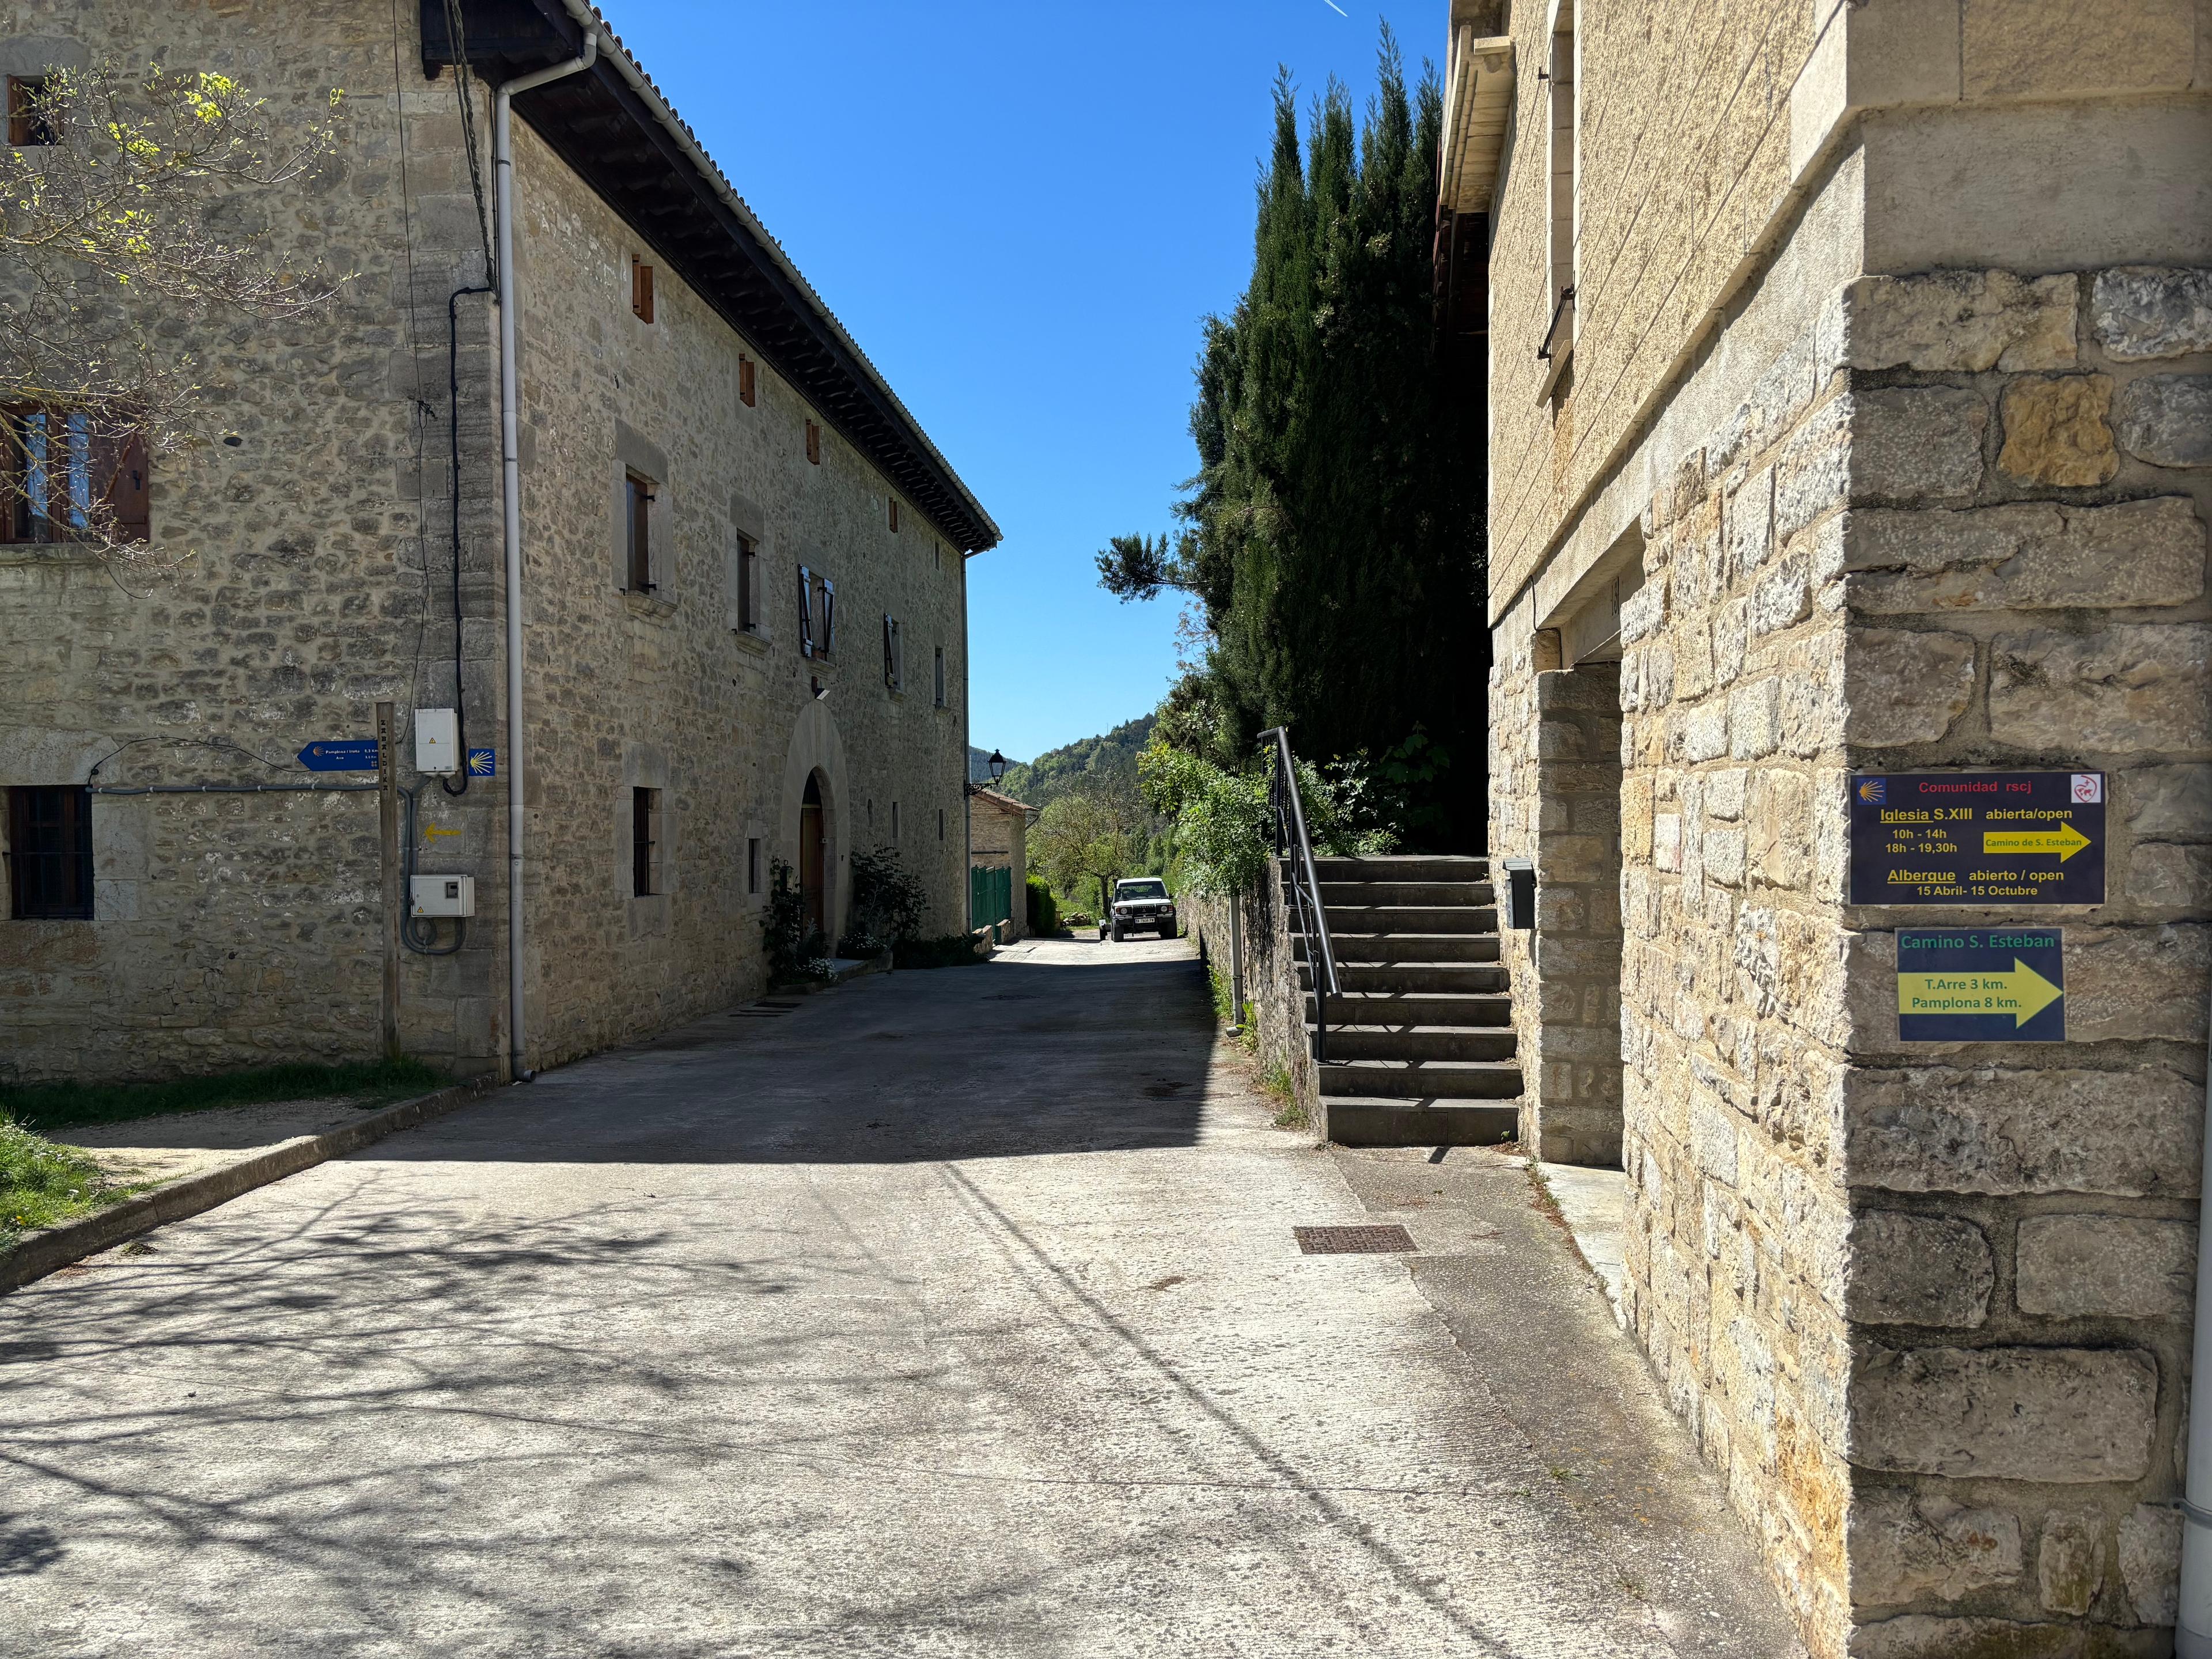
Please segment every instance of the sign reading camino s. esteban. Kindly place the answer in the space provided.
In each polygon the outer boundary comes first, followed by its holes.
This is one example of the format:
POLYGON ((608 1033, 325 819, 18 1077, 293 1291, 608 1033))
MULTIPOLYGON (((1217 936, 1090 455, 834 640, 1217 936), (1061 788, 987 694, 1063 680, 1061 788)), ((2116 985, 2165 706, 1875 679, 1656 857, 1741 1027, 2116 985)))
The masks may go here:
POLYGON ((1984 930, 1899 930, 1897 957, 1899 1035, 1903 1042, 2062 1042, 2065 1040, 2063 938, 2058 929, 2002 926, 1984 930))
POLYGON ((1851 780, 1850 803, 1850 900, 1856 904, 2013 908, 2023 905, 2098 905, 2105 902, 2106 830, 2103 774, 2024 771, 1860 775, 1851 780))

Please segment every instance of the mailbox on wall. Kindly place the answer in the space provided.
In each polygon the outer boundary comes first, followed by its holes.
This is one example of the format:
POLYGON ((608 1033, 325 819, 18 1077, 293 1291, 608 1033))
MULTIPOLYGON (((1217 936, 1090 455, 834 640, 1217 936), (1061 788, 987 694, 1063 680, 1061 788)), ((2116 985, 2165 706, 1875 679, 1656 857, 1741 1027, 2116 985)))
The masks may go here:
POLYGON ((1535 867, 1533 860, 1510 859, 1501 861, 1505 878, 1498 896, 1503 901, 1504 926, 1512 929, 1532 930, 1534 925, 1535 867))

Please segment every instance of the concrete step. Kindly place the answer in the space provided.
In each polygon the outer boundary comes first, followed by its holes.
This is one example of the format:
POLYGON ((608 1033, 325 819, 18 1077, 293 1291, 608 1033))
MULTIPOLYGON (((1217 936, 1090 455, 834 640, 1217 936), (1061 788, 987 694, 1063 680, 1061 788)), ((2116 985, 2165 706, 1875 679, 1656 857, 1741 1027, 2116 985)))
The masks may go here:
POLYGON ((1414 882, 1461 882, 1486 880, 1489 875, 1488 860, 1479 857, 1420 855, 1381 855, 1368 857, 1316 857, 1315 865, 1317 880, 1325 883, 1345 881, 1414 882))
POLYGON ((1460 907, 1489 905, 1495 902, 1493 885, 1486 881, 1437 882, 1341 882, 1323 880, 1319 886, 1323 906, 1353 905, 1460 907))
MULTIPOLYGON (((1504 993, 1508 988, 1504 967, 1498 963, 1410 961, 1385 963, 1339 962, 1340 992, 1411 993, 1504 993)), ((1310 967, 1302 960, 1296 964, 1300 988, 1310 995, 1312 981, 1310 967)))
POLYGON ((1325 907, 1324 916, 1333 939, 1337 936, 1381 933, 1438 934, 1495 933, 1497 930, 1496 909, 1486 906, 1420 907, 1374 904, 1331 904, 1325 907))
POLYGON ((1326 1035, 1326 1047, 1329 1062, 1363 1060, 1402 1061, 1508 1060, 1515 1056, 1518 1037, 1510 1027, 1474 1028, 1421 1025, 1330 1024, 1326 1035))
MULTIPOLYGON (((1395 963, 1492 962, 1499 959, 1499 941, 1497 933, 1341 933, 1330 929, 1332 953, 1340 966, 1348 963, 1395 963)), ((1291 942, 1294 961, 1305 960, 1305 941, 1302 933, 1293 931, 1291 942)))
POLYGON ((1319 1069, 1318 1085, 1321 1094, 1373 1098, 1500 1099, 1518 1097, 1522 1089, 1522 1072, 1516 1063, 1493 1060, 1392 1060, 1357 1059, 1340 1060, 1333 1054, 1319 1069))
POLYGON ((1460 1100, 1414 1100, 1355 1097, 1324 1097, 1321 1103, 1328 1140, 1346 1146, 1414 1146, 1497 1145, 1515 1139, 1518 1132, 1518 1107, 1460 1100))
MULTIPOLYGON (((1511 998, 1494 993, 1344 991, 1330 1000, 1329 1017, 1332 1024, 1376 1025, 1426 1025, 1462 1028, 1493 1028, 1510 1024, 1511 998)), ((1316 1001, 1309 988, 1303 998, 1304 1018, 1311 1024, 1316 1001)))

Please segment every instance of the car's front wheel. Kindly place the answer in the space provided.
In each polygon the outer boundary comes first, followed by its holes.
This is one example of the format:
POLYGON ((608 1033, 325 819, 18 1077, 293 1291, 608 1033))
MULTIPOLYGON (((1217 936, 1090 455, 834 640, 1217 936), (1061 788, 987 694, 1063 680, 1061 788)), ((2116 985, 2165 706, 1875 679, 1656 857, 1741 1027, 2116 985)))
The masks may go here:
POLYGON ((1124 939, 1123 930, 1118 926, 1115 926, 1111 931, 1110 937, 1114 942, 1122 942, 1124 939))

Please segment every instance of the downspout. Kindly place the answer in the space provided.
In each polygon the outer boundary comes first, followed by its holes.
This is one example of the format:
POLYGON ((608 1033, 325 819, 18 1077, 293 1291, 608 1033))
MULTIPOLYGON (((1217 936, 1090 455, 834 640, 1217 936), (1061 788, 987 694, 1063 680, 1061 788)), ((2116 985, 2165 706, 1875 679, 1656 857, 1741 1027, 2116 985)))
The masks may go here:
MULTIPOLYGON (((2204 1145, 2200 1172, 2200 1218, 2185 1480, 2182 1507, 2184 1520, 2175 1650, 2178 1659, 2212 1659, 2212 1397, 2199 1401, 2194 1395, 2212 1376, 2212 1052, 2209 1052, 2204 1145)), ((2208 1033, 2212 1033, 2212 1012, 2208 1012, 2208 1033)))
POLYGON ((508 923, 510 1069, 513 1081, 529 1081, 536 1074, 525 1066, 525 762, 522 641, 522 542, 519 471, 517 335, 513 218, 514 204, 510 102, 513 96, 586 70, 598 58, 599 34, 587 29, 580 56, 503 83, 495 90, 493 115, 497 232, 497 301, 500 314, 500 368, 505 571, 508 823, 508 923))

